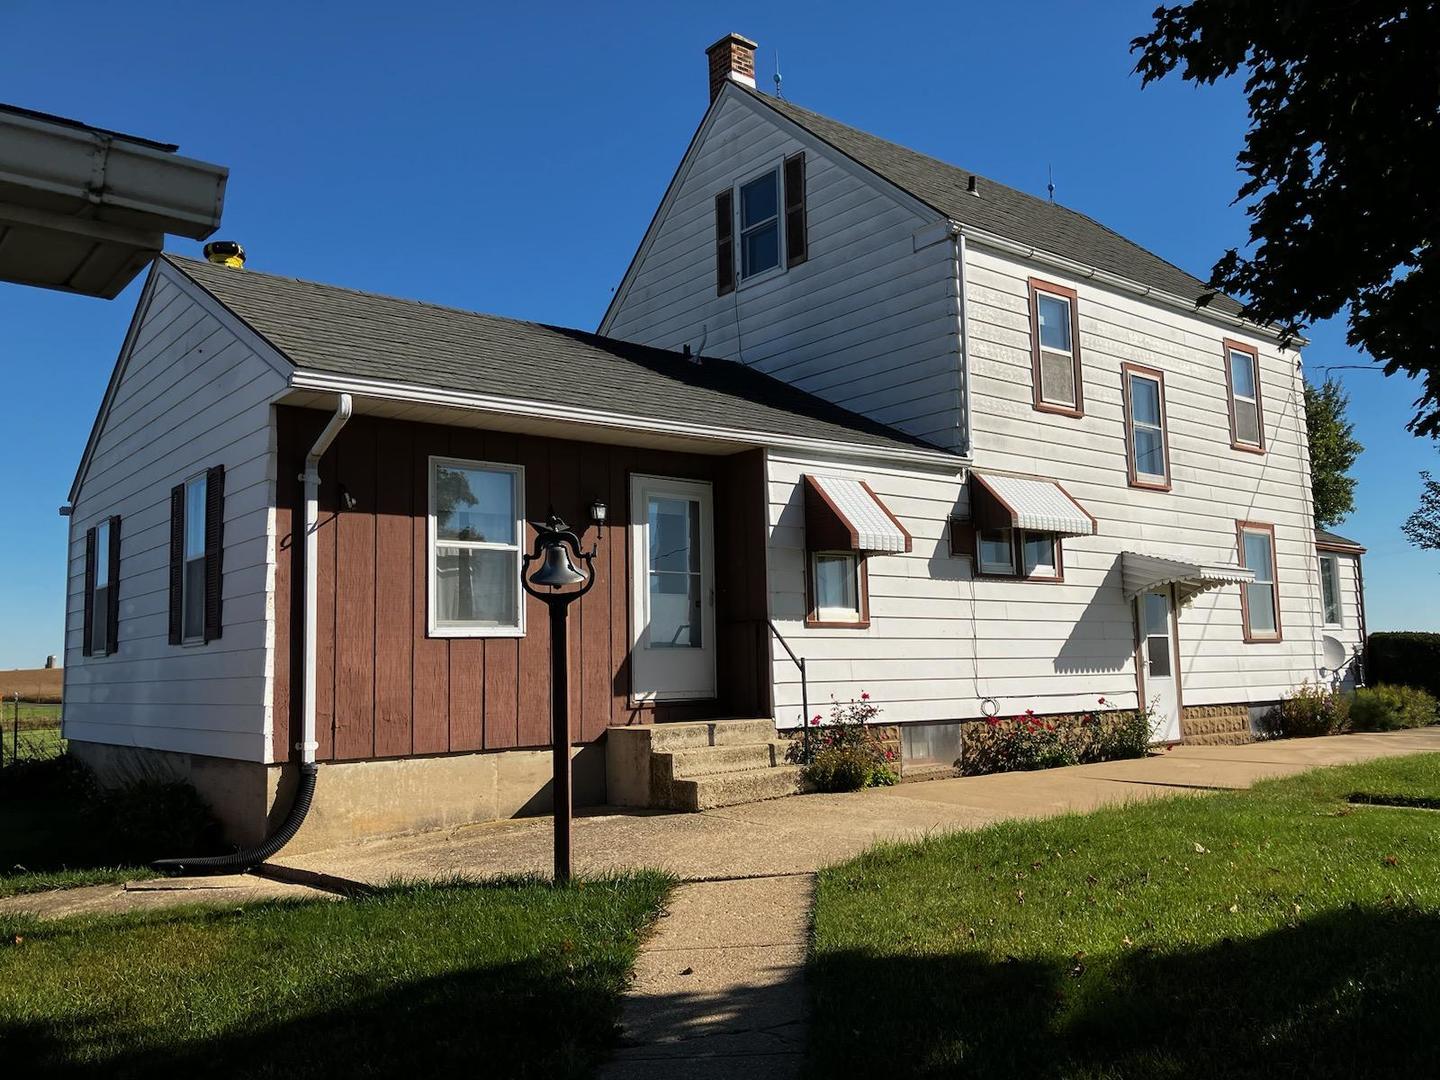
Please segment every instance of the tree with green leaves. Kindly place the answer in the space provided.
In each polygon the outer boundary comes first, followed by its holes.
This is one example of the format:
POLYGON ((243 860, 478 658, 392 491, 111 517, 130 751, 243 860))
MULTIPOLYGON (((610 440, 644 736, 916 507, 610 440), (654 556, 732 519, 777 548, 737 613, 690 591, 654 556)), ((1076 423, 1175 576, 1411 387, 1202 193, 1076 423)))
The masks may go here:
POLYGON ((1423 485, 1420 506, 1402 525, 1402 531, 1410 543, 1422 549, 1440 549, 1440 482, 1433 479, 1429 471, 1421 471, 1420 476, 1423 485))
POLYGON ((1354 496, 1357 481, 1348 473, 1364 447, 1354 436, 1354 425, 1347 417, 1349 398, 1340 384, 1329 377, 1318 388, 1307 379, 1304 388, 1315 524, 1323 528, 1334 527, 1355 511, 1354 496))
POLYGON ((1131 42, 1144 85, 1178 71, 1182 79, 1207 86, 1243 70, 1251 123, 1237 164, 1245 179, 1237 195, 1251 221, 1247 254, 1231 248, 1215 264, 1208 284, 1243 301, 1246 316, 1296 335, 1303 326, 1348 310, 1347 341, 1381 363, 1387 376, 1402 371, 1423 381, 1410 429, 1418 434, 1440 436, 1440 118, 1440 2, 1388 0, 1197 0, 1155 10, 1155 29, 1131 42))

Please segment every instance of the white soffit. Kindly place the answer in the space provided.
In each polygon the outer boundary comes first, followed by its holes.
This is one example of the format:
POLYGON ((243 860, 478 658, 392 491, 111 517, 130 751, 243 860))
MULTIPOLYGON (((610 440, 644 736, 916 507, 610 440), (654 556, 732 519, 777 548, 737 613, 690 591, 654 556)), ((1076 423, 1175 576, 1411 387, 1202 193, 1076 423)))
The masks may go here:
POLYGON ((1183 605, 1199 593, 1230 584, 1246 584, 1254 581, 1254 572, 1238 565, 1224 564, 1201 564, 1126 551, 1121 554, 1123 588, 1127 600, 1131 600, 1140 594, 1151 589, 1172 584, 1176 586, 1179 602, 1183 605))
POLYGON ((1095 519, 1057 483, 1048 479, 973 472, 974 479, 993 496, 1010 515, 1012 527, 1064 536, 1090 536, 1097 532, 1095 519))
POLYGON ((899 553, 911 550, 911 538, 863 481, 842 477, 811 474, 806 478, 819 492, 828 506, 849 528, 855 537, 855 550, 882 553, 899 553))

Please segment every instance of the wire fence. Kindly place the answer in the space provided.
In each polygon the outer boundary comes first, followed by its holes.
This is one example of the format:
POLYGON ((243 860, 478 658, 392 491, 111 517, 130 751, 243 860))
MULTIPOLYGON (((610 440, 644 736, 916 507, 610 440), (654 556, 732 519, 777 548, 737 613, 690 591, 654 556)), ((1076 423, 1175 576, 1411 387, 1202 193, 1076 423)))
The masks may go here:
POLYGON ((41 761, 60 756, 65 751, 65 742, 61 735, 62 706, 58 703, 27 700, 15 694, 0 700, 0 769, 18 763, 41 761))

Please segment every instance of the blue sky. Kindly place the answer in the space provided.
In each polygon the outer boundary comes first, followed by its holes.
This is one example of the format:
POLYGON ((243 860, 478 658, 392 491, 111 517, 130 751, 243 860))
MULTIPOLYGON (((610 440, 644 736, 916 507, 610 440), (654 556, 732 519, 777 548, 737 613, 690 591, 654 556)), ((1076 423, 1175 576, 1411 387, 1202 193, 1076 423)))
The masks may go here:
MULTIPOLYGON (((1126 43, 1145 28, 1154 3, 816 3, 475 5, 430 3, 136 4, 10 0, 0 10, 0 38, 12 45, 0 74, 0 100, 182 145, 181 152, 231 167, 223 236, 244 242, 254 268, 510 315, 594 328, 707 104, 704 47, 731 29, 760 41, 759 81, 768 90, 777 49, 791 100, 1012 185, 1041 194, 1052 165, 1058 197, 1202 277, 1224 247, 1244 239, 1234 163, 1246 120, 1238 85, 1202 90, 1178 83, 1140 90, 1126 43)), ((0 539, 0 667, 33 666, 61 648, 65 535, 61 506, 139 289, 108 302, 0 284, 0 495, 8 511, 0 539)), ((1367 371, 1342 371, 1365 452, 1358 466, 1359 512, 1338 529, 1369 546, 1366 573, 1371 629, 1440 629, 1440 557, 1409 548, 1398 527, 1419 499, 1418 469, 1440 469, 1436 445, 1404 433, 1415 386, 1367 371)), ((1337 323, 1312 328, 1307 367, 1360 362, 1337 323)), ((198 255, 198 244, 174 241, 171 249, 198 255)))

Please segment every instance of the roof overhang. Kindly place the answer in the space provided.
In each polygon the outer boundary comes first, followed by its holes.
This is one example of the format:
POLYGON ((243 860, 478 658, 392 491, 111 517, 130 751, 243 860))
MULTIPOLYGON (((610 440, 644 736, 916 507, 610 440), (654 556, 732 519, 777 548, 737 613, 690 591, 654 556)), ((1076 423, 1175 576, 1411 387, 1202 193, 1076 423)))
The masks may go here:
POLYGON ((1065 536, 1087 536, 1097 534, 1097 520, 1057 482, 1045 478, 972 471, 970 475, 972 519, 978 528, 989 530, 1014 528, 1065 536))
POLYGON ((1132 600, 1141 593, 1160 587, 1175 585, 1180 605, 1186 604, 1197 594, 1227 585, 1251 583, 1254 579, 1254 571, 1232 564, 1205 564, 1124 551, 1121 555, 1123 592, 1127 600, 1132 600))
POLYGON ((276 403, 332 409, 334 400, 324 396, 349 392, 355 399, 355 411, 422 420, 427 413, 437 422, 453 422, 457 411, 484 415, 486 426, 496 426, 497 417, 512 430, 528 430, 576 439, 575 425, 587 428, 585 439, 634 445, 670 445, 685 441, 697 452, 727 453, 746 448, 763 447, 930 468, 959 472, 968 466, 968 460, 947 451, 902 445, 887 446, 801 436, 780 432, 694 424, 639 414, 624 414, 541 401, 371 379, 295 367, 290 377, 291 392, 276 403), (451 420, 442 419, 440 413, 449 413, 451 420))
POLYGON ((1355 556, 1360 556, 1366 553, 1367 549, 1361 545, 1353 542, 1343 542, 1335 540, 1317 539, 1315 544, 1317 551, 1355 556))
POLYGON ((808 474, 805 478, 806 545, 812 550, 849 550, 871 553, 899 553, 912 551, 912 537, 865 481, 846 477, 808 474))
POLYGON ((0 106, 0 280, 108 298, 116 296, 162 249, 166 233, 201 240, 219 227, 228 169, 175 154, 173 147, 30 111, 0 106))

